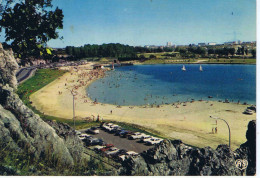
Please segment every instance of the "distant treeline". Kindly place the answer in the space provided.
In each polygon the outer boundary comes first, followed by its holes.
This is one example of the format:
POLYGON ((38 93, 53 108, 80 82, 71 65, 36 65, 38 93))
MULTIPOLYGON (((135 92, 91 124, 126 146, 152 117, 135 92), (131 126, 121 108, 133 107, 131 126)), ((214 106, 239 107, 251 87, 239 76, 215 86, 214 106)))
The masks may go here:
MULTIPOLYGON (((248 49, 243 46, 236 49, 233 47, 228 47, 224 46, 218 47, 210 47, 190 46, 192 45, 173 48, 174 47, 159 47, 155 48, 137 47, 115 43, 109 43, 111 44, 93 45, 87 44, 81 47, 67 46, 65 50, 67 54, 73 56, 73 59, 91 58, 99 57, 97 58, 108 57, 114 57, 119 59, 122 61, 137 59, 145 59, 144 55, 137 56, 137 54, 142 53, 147 53, 170 52, 178 52, 180 56, 185 58, 196 57, 208 57, 213 55, 220 57, 225 57, 237 55, 248 55, 250 52, 254 58, 256 55, 256 49, 248 49)), ((165 56, 169 56, 176 57, 177 54, 171 53, 173 54, 165 54, 165 56)))
POLYGON ((162 48, 155 48, 151 49, 143 47, 135 47, 127 45, 125 45, 117 43, 109 43, 111 44, 93 45, 87 44, 85 45, 80 47, 68 46, 65 48, 67 54, 73 56, 77 58, 101 57, 114 57, 122 59, 133 59, 138 58, 136 53, 146 53, 167 52, 172 52, 174 48, 166 48, 168 47, 162 48))
POLYGON ((256 58, 256 50, 254 49, 248 49, 243 46, 242 47, 238 47, 237 49, 233 47, 213 47, 209 48, 203 47, 190 46, 186 47, 179 47, 175 48, 175 52, 179 52, 182 57, 195 57, 195 55, 199 55, 201 57, 209 57, 210 55, 214 55, 220 57, 227 56, 232 55, 230 56, 239 55, 249 55, 250 52, 254 58, 255 56, 256 58))
POLYGON ((73 56, 77 58, 81 58, 98 57, 108 57, 127 58, 137 58, 136 51, 135 47, 127 45, 117 44, 119 43, 115 44, 111 43, 112 44, 92 45, 88 44, 80 47, 67 46, 65 50, 66 50, 66 53, 73 56))

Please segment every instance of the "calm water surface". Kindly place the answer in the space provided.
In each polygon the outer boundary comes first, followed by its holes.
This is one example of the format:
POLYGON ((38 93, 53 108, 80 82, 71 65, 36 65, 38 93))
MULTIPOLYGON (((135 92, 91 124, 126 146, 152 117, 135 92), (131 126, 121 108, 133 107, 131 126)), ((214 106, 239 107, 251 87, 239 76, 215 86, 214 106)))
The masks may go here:
POLYGON ((116 70, 107 72, 105 77, 94 82, 87 88, 87 92, 92 100, 97 99, 98 102, 120 105, 133 105, 160 104, 171 103, 181 101, 189 101, 193 99, 197 100, 201 99, 216 100, 221 100, 228 99, 235 102, 239 101, 254 104, 256 103, 256 65, 222 65, 206 64, 202 65, 203 72, 199 71, 199 65, 195 64, 185 65, 186 69, 185 73, 181 69, 183 65, 175 64, 173 65, 139 65, 116 68, 116 70), (208 96, 212 96, 212 99, 208 99, 208 96))

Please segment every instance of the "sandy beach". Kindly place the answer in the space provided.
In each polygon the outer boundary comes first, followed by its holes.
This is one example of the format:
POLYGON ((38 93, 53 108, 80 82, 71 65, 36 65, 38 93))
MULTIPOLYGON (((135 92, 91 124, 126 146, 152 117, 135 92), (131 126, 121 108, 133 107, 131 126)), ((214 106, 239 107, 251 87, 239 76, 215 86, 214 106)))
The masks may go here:
POLYGON ((226 120, 229 124, 231 129, 231 147, 233 150, 246 141, 246 135, 247 125, 250 120, 256 119, 256 114, 250 115, 242 114, 248 105, 244 105, 233 103, 225 103, 214 101, 203 101, 187 102, 185 107, 182 103, 177 105, 161 105, 158 109, 157 107, 133 106, 124 106, 118 107, 114 105, 98 103, 96 104, 87 97, 86 87, 92 82, 105 74, 97 70, 92 70, 93 62, 86 65, 77 67, 67 67, 68 72, 58 79, 31 95, 30 99, 36 108, 45 114, 70 119, 73 117, 72 104, 73 102, 71 93, 68 89, 74 89, 77 93, 75 104, 76 111, 75 112, 77 119, 83 119, 87 117, 93 118, 99 115, 104 121, 111 120, 129 123, 139 125, 152 130, 159 132, 161 136, 173 139, 180 139, 185 143, 200 147, 210 146, 215 148, 220 144, 228 144, 228 129, 225 123, 220 120, 216 121, 208 116, 219 117, 226 120), (217 127, 217 133, 214 132, 217 127))

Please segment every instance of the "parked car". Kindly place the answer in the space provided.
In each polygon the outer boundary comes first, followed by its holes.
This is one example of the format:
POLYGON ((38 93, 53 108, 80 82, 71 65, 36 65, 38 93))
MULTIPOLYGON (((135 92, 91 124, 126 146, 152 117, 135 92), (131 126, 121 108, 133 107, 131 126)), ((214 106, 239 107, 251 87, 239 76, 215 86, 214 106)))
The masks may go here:
POLYGON ((127 154, 126 155, 136 156, 139 155, 139 154, 133 151, 129 151, 125 153, 127 154))
POLYGON ((91 128, 86 130, 86 133, 97 134, 99 133, 99 129, 98 131, 97 127, 91 127, 91 128))
POLYGON ((95 151, 100 152, 102 148, 105 148, 104 144, 103 146, 98 145, 97 144, 94 148, 95 151))
POLYGON ((244 114, 245 114, 251 115, 255 112, 249 109, 246 109, 244 112, 244 114))
POLYGON ((131 131, 126 131, 122 133, 120 133, 120 136, 126 138, 133 134, 133 132, 131 131))
POLYGON ((252 105, 246 108, 249 109, 255 112, 256 112, 256 106, 254 105, 252 105))
POLYGON ((121 130, 118 134, 119 136, 123 136, 127 134, 129 131, 125 130, 121 130))
POLYGON ((123 129, 119 126, 116 126, 112 128, 111 133, 115 133, 122 130, 123 129))
POLYGON ((104 151, 110 150, 108 149, 115 146, 112 144, 105 144, 105 147, 100 149, 101 152, 106 152, 104 151))
POLYGON ((128 137, 128 138, 133 140, 137 139, 141 139, 143 135, 144 137, 145 135, 145 134, 138 132, 137 132, 133 134, 128 137))
POLYGON ((115 147, 113 147, 109 148, 106 152, 105 150, 105 154, 108 156, 111 156, 115 154, 120 151, 119 149, 115 147))
POLYGON ((117 130, 115 133, 116 136, 120 136, 120 133, 122 133, 126 131, 126 130, 122 128, 121 130, 117 130))
POLYGON ((152 138, 146 142, 148 145, 152 145, 157 144, 163 141, 163 139, 157 138, 152 138))
POLYGON ((126 154, 127 150, 123 149, 120 149, 117 153, 113 155, 115 158, 120 157, 118 156, 122 155, 126 154))
POLYGON ((80 140, 84 140, 90 136, 87 134, 82 134, 78 136, 80 140))
POLYGON ((156 137, 148 136, 146 137, 142 137, 140 141, 145 143, 151 139, 156 137))
POLYGON ((86 144, 87 146, 96 145, 103 145, 104 143, 105 142, 101 139, 95 138, 91 138, 86 140, 86 144))

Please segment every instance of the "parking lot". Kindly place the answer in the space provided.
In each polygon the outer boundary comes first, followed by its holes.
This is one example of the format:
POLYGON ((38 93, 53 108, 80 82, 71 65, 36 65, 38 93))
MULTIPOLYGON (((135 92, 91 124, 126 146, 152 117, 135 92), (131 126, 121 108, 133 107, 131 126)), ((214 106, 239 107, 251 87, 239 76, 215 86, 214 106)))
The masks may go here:
MULTIPOLYGON (((109 144, 113 144, 116 147, 120 149, 124 149, 130 151, 134 151, 138 153, 140 153, 149 149, 155 146, 153 145, 149 145, 151 146, 146 145, 143 143, 139 143, 138 140, 130 140, 127 138, 123 138, 119 136, 115 136, 114 134, 107 132, 99 128, 100 133, 98 134, 88 134, 91 135, 94 137, 99 138, 103 140, 107 143, 109 144)), ((86 130, 81 130, 81 132, 84 132, 86 130)))

